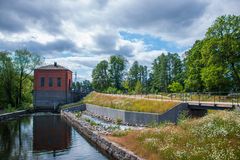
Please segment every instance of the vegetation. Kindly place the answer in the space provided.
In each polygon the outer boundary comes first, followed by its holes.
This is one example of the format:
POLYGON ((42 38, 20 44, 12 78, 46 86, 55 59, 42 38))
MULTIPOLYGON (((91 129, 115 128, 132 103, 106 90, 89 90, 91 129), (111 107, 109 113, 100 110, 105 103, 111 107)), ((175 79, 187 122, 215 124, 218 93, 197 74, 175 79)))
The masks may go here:
POLYGON ((182 60, 177 53, 169 53, 165 54, 163 53, 154 60, 153 61, 151 71, 149 72, 146 66, 139 65, 137 61, 133 63, 128 72, 126 70, 126 66, 124 58, 117 56, 111 56, 109 62, 105 61, 106 60, 100 62, 93 71, 92 78, 93 76, 93 86, 95 90, 99 92, 116 93, 149 93, 172 92, 181 92, 185 91, 190 92, 237 92, 240 88, 240 49, 239 41, 240 33, 240 16, 230 15, 226 15, 217 18, 213 25, 208 30, 202 40, 197 40, 193 46, 184 55, 182 60))
POLYGON ((96 105, 107 107, 124 110, 141 112, 145 112, 162 113, 168 110, 178 104, 175 102, 166 102, 158 101, 143 99, 129 98, 117 96, 112 96, 110 95, 93 92, 84 98, 83 103, 95 104, 96 105))
POLYGON ((76 81, 78 82, 73 82, 72 85, 72 90, 76 92, 85 93, 90 93, 92 90, 92 85, 90 81, 89 80, 85 80, 81 82, 76 81))
POLYGON ((202 118, 190 120, 190 119, 182 121, 179 125, 169 124, 162 125, 159 127, 147 129, 139 131, 131 131, 126 134, 114 134, 108 138, 133 151, 137 154, 144 158, 149 159, 163 159, 170 160, 172 159, 181 160, 190 159, 188 160, 203 159, 210 159, 214 160, 223 159, 230 159, 235 160, 239 159, 240 155, 240 135, 239 137, 240 129, 240 113, 231 111, 217 111, 219 112, 212 113, 202 118))
POLYGON ((84 103, 82 102, 84 101, 80 101, 76 102, 67 104, 61 106, 61 109, 65 109, 73 107, 78 106, 84 103))
POLYGON ((13 53, 8 52, 4 51, 5 52, 0 52, 0 109, 4 109, 5 111, 9 111, 17 109, 24 109, 29 107, 32 103, 32 98, 33 80, 32 73, 35 68, 42 63, 42 58, 36 54, 34 54, 25 49, 21 49, 23 50, 17 50, 13 53))

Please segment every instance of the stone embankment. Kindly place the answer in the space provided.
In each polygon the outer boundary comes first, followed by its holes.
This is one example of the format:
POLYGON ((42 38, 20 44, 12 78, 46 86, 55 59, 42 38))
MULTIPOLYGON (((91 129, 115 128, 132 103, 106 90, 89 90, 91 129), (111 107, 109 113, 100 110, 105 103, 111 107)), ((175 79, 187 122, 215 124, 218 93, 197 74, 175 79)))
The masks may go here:
POLYGON ((17 118, 24 115, 28 113, 28 111, 24 110, 20 110, 22 111, 18 111, 9 113, 0 114, 0 121, 7 120, 9 120, 17 118))
POLYGON ((61 116, 69 122, 77 131, 81 133, 93 143, 97 145, 101 151, 109 156, 114 159, 123 160, 139 160, 143 159, 139 157, 132 152, 127 150, 123 148, 117 144, 108 140, 101 134, 97 131, 95 131, 93 127, 91 127, 85 122, 76 117, 73 113, 62 110, 61 112, 61 116))

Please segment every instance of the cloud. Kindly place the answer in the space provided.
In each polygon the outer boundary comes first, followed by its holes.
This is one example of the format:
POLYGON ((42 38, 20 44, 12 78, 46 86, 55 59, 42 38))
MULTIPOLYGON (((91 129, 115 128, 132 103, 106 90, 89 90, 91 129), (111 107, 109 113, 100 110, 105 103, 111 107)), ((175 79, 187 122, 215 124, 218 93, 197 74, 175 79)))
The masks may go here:
POLYGON ((23 48, 27 48, 29 51, 40 54, 43 56, 54 57, 59 56, 64 56, 64 52, 70 52, 70 53, 79 51, 75 45, 74 43, 69 40, 58 40, 45 44, 39 43, 35 41, 29 41, 23 42, 25 41, 20 42, 16 42, 6 41, 0 40, 0 50, 2 50, 15 51, 16 49, 23 48), (55 54, 53 55, 51 56, 51 54, 55 54))
POLYGON ((172 44, 176 45, 174 50, 178 50, 178 48, 187 48, 191 47, 195 40, 203 38, 206 31, 217 17, 226 14, 240 15, 240 0, 206 0, 170 0, 166 1, 152 0, 145 1, 133 0, 67 0, 23 0, 19 1, 11 0, 5 1, 1 0, 0 5, 0 50, 8 50, 13 51, 20 48, 27 48, 46 57, 46 62, 59 61, 68 66, 71 61, 71 69, 81 71, 81 76, 87 78, 91 77, 91 70, 101 59, 106 59, 111 55, 119 54, 124 56, 131 63, 136 60, 150 67, 153 59, 162 53, 169 51, 166 43, 172 44), (143 39, 133 38, 129 39, 121 37, 120 32, 134 33, 131 35, 146 35, 153 40, 157 39, 162 43, 154 43, 150 44, 143 39), (149 46, 151 45, 163 45, 159 47, 149 46))

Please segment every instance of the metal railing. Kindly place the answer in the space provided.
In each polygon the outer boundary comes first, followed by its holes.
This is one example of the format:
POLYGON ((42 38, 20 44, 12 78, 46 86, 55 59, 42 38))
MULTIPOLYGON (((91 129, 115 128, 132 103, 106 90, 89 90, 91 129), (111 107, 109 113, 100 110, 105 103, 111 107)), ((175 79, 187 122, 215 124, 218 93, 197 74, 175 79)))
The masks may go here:
POLYGON ((216 92, 189 92, 187 93, 169 93, 149 94, 110 94, 112 95, 116 95, 124 97, 136 98, 153 99, 159 100, 162 101, 172 101, 190 103, 199 104, 199 105, 203 104, 207 104, 217 106, 231 106, 240 107, 240 93, 236 93, 216 92))

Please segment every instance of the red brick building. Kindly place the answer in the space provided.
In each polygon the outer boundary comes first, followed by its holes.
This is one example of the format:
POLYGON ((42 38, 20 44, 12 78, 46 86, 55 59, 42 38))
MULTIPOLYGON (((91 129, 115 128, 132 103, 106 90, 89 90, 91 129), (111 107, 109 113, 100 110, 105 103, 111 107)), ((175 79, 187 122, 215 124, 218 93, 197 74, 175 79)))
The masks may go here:
POLYGON ((33 100, 35 108, 40 109, 46 109, 44 108, 51 109, 56 109, 57 105, 68 103, 72 101, 71 96, 72 75, 72 71, 64 67, 59 65, 55 62, 53 65, 49 65, 38 68, 34 70, 34 100, 33 100))

